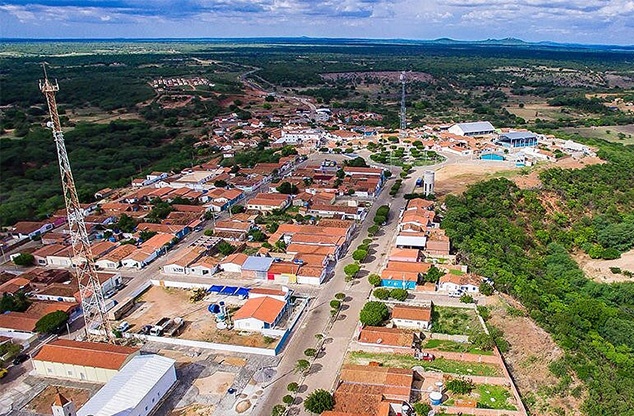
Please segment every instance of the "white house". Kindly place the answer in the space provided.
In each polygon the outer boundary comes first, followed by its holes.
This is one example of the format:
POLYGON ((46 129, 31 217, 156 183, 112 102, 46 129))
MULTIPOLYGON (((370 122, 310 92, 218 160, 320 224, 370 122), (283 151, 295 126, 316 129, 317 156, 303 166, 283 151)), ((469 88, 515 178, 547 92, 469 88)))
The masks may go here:
POLYGON ((262 329, 267 329, 274 328, 282 319, 287 309, 288 304, 286 302, 267 296, 249 299, 232 317, 235 329, 250 331, 256 331, 262 329))
POLYGON ((407 306, 403 306, 399 305, 394 307, 392 310, 392 323, 398 328, 409 328, 421 330, 427 330, 431 328, 431 307, 407 306))
POLYGON ((452 292, 460 290, 469 294, 478 294, 481 280, 478 276, 471 274, 456 275, 454 274, 448 273, 439 279, 438 286, 438 290, 441 291, 452 292))
POLYGON ((216 260, 211 257, 203 257, 187 268, 187 274, 198 276, 210 276, 216 273, 218 269, 218 264, 216 260))
POLYGON ((220 267, 223 271, 227 272, 236 273, 241 273, 243 264, 247 260, 248 256, 242 253, 236 253, 226 257, 225 259, 220 262, 220 267))

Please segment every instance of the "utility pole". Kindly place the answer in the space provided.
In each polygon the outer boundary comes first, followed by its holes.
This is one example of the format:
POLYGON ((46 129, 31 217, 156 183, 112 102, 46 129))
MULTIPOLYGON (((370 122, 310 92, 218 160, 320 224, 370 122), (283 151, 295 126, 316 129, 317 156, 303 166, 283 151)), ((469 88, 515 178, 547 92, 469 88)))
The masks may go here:
POLYGON ((114 342, 105 317, 105 301, 100 283, 98 279, 84 217, 84 213, 79 201, 71 168, 67 153, 56 103, 55 93, 60 90, 56 80, 53 84, 47 77, 46 68, 44 63, 44 80, 40 80, 39 85, 41 91, 46 97, 50 118, 46 125, 51 129, 56 146, 67 217, 73 254, 76 259, 85 259, 85 264, 78 264, 73 270, 78 283, 86 330, 90 337, 90 330, 95 330, 104 334, 108 342, 114 342))

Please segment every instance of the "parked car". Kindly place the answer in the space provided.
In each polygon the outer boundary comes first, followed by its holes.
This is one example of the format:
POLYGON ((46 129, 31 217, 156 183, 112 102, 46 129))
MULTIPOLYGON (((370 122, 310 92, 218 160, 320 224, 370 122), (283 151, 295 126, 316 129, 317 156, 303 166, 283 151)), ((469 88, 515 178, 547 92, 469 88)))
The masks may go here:
POLYGON ((419 351, 415 353, 415 358, 419 360, 430 361, 431 361, 435 360, 435 356, 433 354, 425 352, 419 351))
POLYGON ((112 289, 108 291, 104 294, 104 298, 106 299, 108 299, 110 298, 116 294, 116 290, 112 289))
POLYGON ((4 378, 8 373, 8 370, 4 368, 0 368, 0 379, 4 378))
POLYGON ((126 321, 122 321, 117 328, 117 329, 119 332, 123 332, 127 331, 130 327, 130 324, 126 321))
POLYGON ((20 354, 16 356, 13 361, 13 365, 19 365, 24 362, 28 360, 30 358, 28 354, 20 354))
POLYGON ((149 334, 151 329, 152 329, 152 325, 145 325, 139 330, 139 334, 146 335, 148 335, 149 334))
POLYGON ((116 289, 119 290, 123 289, 125 286, 125 284, 123 283, 119 283, 116 285, 116 289))

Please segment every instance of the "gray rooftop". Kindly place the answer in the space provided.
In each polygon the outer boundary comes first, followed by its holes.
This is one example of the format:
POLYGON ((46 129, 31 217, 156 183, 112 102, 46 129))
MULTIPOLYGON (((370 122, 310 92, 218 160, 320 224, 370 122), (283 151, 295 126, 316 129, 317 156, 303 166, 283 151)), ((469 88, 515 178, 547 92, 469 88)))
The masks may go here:
POLYGON ((489 131, 495 131, 495 129, 491 123, 487 121, 479 121, 481 122, 459 123, 457 124, 462 130, 465 133, 475 133, 489 131))
POLYGON ((529 139, 537 138, 537 134, 530 132, 508 132, 510 133, 506 133, 500 134, 500 138, 506 138, 510 140, 529 139))
POLYGON ((242 270, 261 271, 268 271, 268 270, 273 262, 273 258, 269 257, 249 256, 246 260, 242 266, 242 270))

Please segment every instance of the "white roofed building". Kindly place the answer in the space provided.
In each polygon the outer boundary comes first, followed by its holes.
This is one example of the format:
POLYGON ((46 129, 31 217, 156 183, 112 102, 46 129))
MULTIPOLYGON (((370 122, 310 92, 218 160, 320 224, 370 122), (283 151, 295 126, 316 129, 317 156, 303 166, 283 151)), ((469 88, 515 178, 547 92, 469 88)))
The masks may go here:
POLYGON ((460 136, 481 136, 491 134, 495 132, 495 129, 491 123, 487 121, 482 121, 478 122, 462 123, 455 124, 448 129, 449 132, 460 136))
POLYGON ((140 355, 133 358, 102 388, 77 412, 77 416, 146 416, 152 413, 156 407, 170 390, 176 381, 175 360, 157 355, 140 355))

